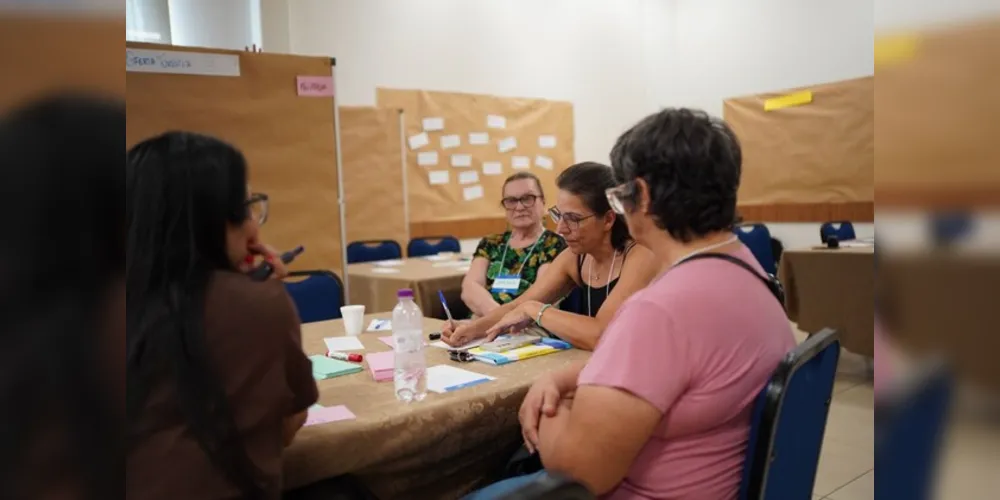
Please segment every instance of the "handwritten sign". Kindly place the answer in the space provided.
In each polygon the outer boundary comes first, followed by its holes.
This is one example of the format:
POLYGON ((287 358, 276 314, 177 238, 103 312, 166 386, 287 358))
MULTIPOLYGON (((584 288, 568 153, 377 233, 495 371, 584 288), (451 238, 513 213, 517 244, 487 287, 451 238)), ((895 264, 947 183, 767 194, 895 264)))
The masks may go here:
POLYGON ((334 96, 334 89, 333 78, 330 76, 297 76, 297 92, 299 97, 330 97, 334 96))
POLYGON ((126 71, 130 72, 196 75, 228 77, 240 77, 240 61, 237 55, 139 49, 130 49, 126 48, 126 71))

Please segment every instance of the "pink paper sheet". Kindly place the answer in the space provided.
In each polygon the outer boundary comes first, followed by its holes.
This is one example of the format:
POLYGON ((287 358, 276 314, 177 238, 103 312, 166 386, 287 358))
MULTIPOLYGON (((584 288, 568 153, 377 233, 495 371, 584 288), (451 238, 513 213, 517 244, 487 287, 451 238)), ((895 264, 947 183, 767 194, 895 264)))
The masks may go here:
POLYGON ((309 426, 318 425, 340 421, 356 419, 356 416, 344 405, 313 409, 309 410, 305 426, 309 426))
POLYGON ((386 352, 382 352, 370 354, 366 357, 370 373, 375 381, 380 382, 392 380, 395 366, 394 359, 394 354, 391 350, 386 352))

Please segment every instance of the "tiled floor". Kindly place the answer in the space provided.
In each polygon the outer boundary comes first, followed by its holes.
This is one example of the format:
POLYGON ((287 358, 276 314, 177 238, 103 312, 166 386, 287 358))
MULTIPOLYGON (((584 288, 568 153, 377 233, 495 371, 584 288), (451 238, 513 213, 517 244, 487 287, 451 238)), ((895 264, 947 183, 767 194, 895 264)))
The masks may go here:
MULTIPOLYGON (((845 353, 842 357, 814 492, 814 500, 871 500, 875 499, 874 444, 874 393, 871 380, 867 377, 865 363, 860 357, 845 353)), ((952 416, 952 424, 946 435, 936 498, 946 500, 959 499, 964 500, 995 499, 1000 486, 1000 432, 997 426, 976 421, 960 413, 952 416)))

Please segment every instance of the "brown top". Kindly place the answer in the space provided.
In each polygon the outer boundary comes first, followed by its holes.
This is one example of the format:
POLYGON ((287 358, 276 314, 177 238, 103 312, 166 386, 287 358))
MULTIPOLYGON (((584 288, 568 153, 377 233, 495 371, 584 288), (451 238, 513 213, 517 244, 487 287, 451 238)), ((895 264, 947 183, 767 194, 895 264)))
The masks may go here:
MULTIPOLYGON (((269 484, 267 498, 280 498, 281 485, 284 419, 305 410, 317 401, 318 394, 310 362, 301 349, 300 325, 294 307, 280 282, 254 283, 244 276, 233 273, 217 273, 210 285, 206 301, 205 331, 210 358, 228 396, 228 402, 247 453, 269 484)), ((128 452, 126 470, 126 498, 139 500, 158 499, 233 499, 241 497, 239 489, 228 481, 223 472, 212 464, 191 433, 178 408, 174 385, 165 383, 152 391, 140 421, 135 424, 139 432, 138 445, 128 452)))

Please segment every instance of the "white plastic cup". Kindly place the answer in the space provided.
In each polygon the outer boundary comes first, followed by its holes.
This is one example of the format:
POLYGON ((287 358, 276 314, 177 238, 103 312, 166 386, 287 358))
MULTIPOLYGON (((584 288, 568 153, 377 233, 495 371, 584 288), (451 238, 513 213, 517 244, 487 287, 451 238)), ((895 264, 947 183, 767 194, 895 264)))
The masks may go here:
POLYGON ((341 307, 341 311, 344 324, 345 330, 347 336, 359 336, 362 332, 364 325, 364 318, 366 309, 364 305, 353 305, 341 307))

